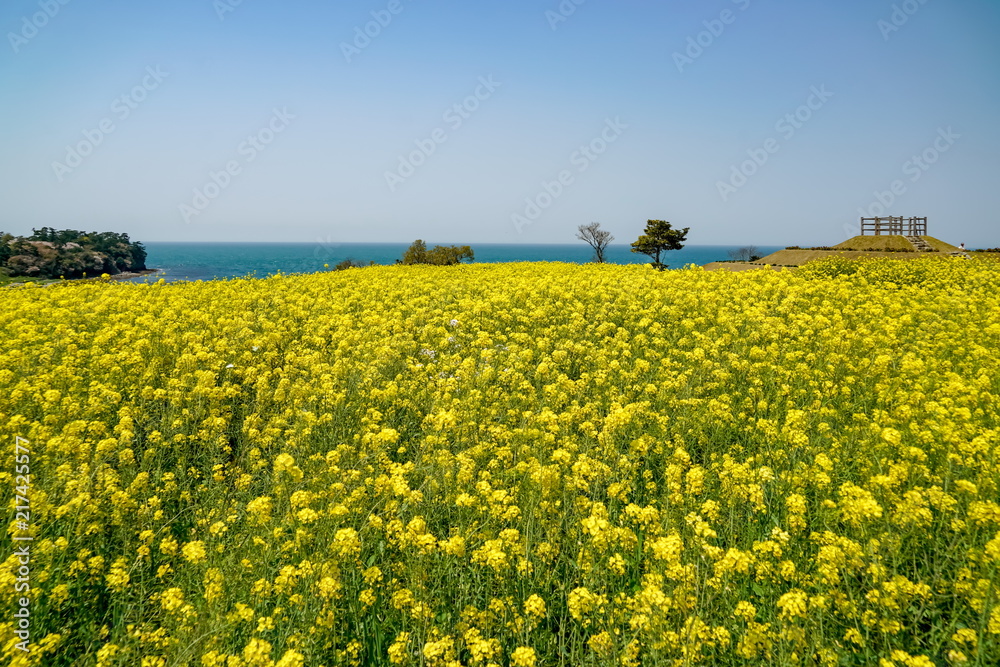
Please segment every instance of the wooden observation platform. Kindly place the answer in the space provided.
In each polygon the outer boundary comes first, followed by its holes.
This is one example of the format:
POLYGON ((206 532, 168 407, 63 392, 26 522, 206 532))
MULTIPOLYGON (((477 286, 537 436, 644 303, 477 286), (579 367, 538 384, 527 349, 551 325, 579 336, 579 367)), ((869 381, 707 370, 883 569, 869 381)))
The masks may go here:
POLYGON ((861 236, 870 234, 875 236, 888 235, 898 235, 912 237, 927 236, 927 218, 907 217, 881 217, 867 218, 861 217, 861 236))

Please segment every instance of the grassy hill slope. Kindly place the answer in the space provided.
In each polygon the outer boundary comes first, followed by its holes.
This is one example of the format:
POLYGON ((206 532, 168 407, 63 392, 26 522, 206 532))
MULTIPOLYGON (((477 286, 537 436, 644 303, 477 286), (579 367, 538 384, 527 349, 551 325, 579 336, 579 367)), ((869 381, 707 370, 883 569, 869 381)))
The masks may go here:
POLYGON ((885 258, 904 259, 916 259, 959 251, 958 247, 929 236, 921 237, 937 252, 907 252, 915 248, 905 237, 896 235, 883 235, 881 236, 856 236, 834 246, 832 250, 795 249, 780 250, 759 260, 758 264, 789 266, 801 266, 807 262, 833 256, 861 259, 885 258))

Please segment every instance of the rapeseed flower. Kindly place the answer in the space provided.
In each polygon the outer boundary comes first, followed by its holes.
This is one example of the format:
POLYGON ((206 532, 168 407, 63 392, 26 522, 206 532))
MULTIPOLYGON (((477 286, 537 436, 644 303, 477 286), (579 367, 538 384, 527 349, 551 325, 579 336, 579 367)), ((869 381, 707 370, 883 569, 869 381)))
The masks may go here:
MULTIPOLYGON (((28 440, 31 451, 31 595, 53 613, 31 615, 37 655, 20 657, 11 621, 0 621, 1 653, 10 664, 200 664, 206 667, 298 667, 310 664, 544 665, 549 664, 640 665, 778 663, 927 665, 929 660, 1000 664, 1000 471, 1000 388, 1000 262, 824 262, 792 272, 652 272, 635 267, 520 264, 452 267, 373 267, 365 271, 179 284, 85 283, 2 291, 0 315, 0 431, 28 440)), ((0 561, 0 597, 16 609, 20 559, 9 554, 0 561)), ((16 460, 9 447, 0 480, 17 488, 16 460)))

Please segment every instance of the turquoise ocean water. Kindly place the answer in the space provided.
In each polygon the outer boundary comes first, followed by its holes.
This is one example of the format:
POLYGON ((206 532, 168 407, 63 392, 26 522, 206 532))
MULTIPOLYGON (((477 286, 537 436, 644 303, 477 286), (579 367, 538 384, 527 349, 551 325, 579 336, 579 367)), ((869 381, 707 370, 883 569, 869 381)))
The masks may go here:
MULTIPOLYGON (((147 267, 161 270, 161 274, 135 280, 207 280, 240 277, 252 274, 261 277, 277 273, 303 273, 323 271, 325 263, 332 267, 347 258, 362 262, 374 261, 378 264, 392 264, 403 255, 408 243, 186 243, 151 242, 145 244, 148 252, 147 267)), ((472 244, 476 263, 494 262, 547 261, 585 263, 592 259, 593 251, 583 243, 575 244, 472 244)), ((680 250, 666 253, 664 262, 672 268, 681 268, 688 264, 703 265, 713 261, 729 259, 728 252, 738 246, 704 246, 690 245, 680 250)), ((607 261, 614 263, 649 263, 648 257, 630 252, 629 245, 612 245, 607 252, 607 261)), ((759 246, 760 255, 766 255, 780 248, 759 246)))

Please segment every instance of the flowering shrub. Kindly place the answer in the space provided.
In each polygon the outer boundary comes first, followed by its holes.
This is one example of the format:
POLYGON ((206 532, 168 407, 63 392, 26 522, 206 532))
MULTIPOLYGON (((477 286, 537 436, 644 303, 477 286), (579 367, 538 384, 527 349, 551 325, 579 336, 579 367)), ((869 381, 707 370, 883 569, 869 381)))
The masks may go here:
MULTIPOLYGON (((3 487, 14 489, 14 436, 31 442, 31 653, 18 651, 10 616, 0 619, 2 655, 8 665, 196 665, 211 667, 372 665, 997 664, 1000 660, 1000 354, 1000 264, 975 260, 829 260, 792 272, 651 271, 641 266, 542 264, 386 267, 294 277, 171 284, 89 283, 0 291, 0 427, 3 487)), ((14 609, 18 558, 4 556, 0 568, 2 605, 14 609)), ((9 530, 14 531, 14 498, 8 494, 9 530)))

